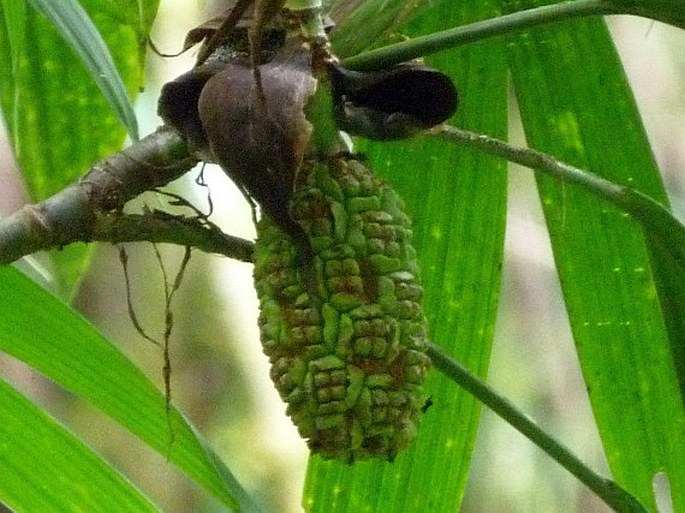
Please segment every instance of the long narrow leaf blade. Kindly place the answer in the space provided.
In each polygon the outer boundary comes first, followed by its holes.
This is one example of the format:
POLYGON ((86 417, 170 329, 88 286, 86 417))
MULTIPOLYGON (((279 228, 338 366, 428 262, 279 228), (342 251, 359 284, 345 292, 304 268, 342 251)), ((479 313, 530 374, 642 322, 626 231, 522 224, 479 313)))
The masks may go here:
POLYGON ((413 19, 428 8, 428 2, 404 2, 380 0, 342 0, 334 3, 331 13, 332 18, 339 24, 335 29, 332 35, 332 40, 340 57, 347 57, 361 52, 384 41, 392 31, 397 29, 409 20, 413 19), (345 23, 338 23, 343 19, 345 23), (358 29, 363 26, 363 30, 358 29))
POLYGON ((117 70, 108 48, 87 13, 76 0, 61 0, 57 2, 50 0, 28 0, 32 5, 49 19, 59 32, 80 57, 111 107, 117 118, 134 141, 138 139, 138 127, 136 118, 124 84, 117 70))
MULTIPOLYGON (((541 178, 538 184, 579 357, 609 464, 616 480, 646 504, 654 506, 651 481, 657 471, 665 471, 670 481, 676 512, 685 510, 685 415, 670 344, 667 315, 677 315, 682 326, 683 310, 663 310, 652 275, 681 281, 683 272, 663 261, 650 260, 650 249, 637 225, 622 212, 571 186, 541 178)), ((619 62, 603 22, 597 19, 570 22, 547 29, 539 29, 513 38, 509 50, 510 64, 529 145, 617 182, 631 185, 662 201, 665 195, 642 126, 619 62)), ((683 306, 682 286, 674 286, 671 300, 683 306)))
POLYGON ((0 380, 0 493, 0 503, 9 507, 16 513, 85 511, 95 513, 121 512, 142 513, 159 511, 145 497, 110 466, 51 418, 2 380, 0 380))
MULTIPOLYGON (((247 495, 227 469, 218 467, 218 461, 178 411, 172 407, 167 415, 165 398, 139 370, 82 318, 75 312, 12 268, 4 267, 0 272, 0 349, 38 370, 68 390, 93 404, 174 463, 230 509, 237 509, 240 504, 245 512, 253 509, 247 495), (173 433, 173 443, 169 443, 173 433)), ((0 443, 0 460, 3 453, 0 443)))

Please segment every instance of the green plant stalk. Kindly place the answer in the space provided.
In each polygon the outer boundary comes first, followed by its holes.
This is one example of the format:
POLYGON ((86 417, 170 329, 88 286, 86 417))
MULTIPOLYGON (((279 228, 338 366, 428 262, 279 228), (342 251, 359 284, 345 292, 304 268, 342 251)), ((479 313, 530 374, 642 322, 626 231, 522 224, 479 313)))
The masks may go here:
POLYGON ((496 392, 467 369, 452 358, 437 345, 428 344, 427 353, 435 367, 449 378, 476 398, 532 442, 584 484, 614 510, 621 513, 647 513, 647 509, 633 496, 613 481, 601 476, 588 467, 568 449, 538 426, 510 402, 496 392))
POLYGON ((472 148, 494 156, 500 157, 531 169, 535 172, 550 176, 562 183, 571 183, 581 186, 587 191, 610 202, 632 216, 650 236, 660 241, 669 251, 681 267, 685 268, 685 227, 667 208, 648 196, 630 187, 617 184, 589 172, 557 160, 547 154, 531 149, 512 146, 501 140, 449 126, 445 126, 429 133, 447 141, 462 143, 472 148))
POLYGON ((349 69, 362 71, 380 69, 403 62, 428 55, 457 46, 472 43, 499 36, 508 35, 528 28, 585 16, 627 13, 627 8, 604 0, 573 0, 526 10, 427 35, 360 54, 343 60, 342 65, 349 69))

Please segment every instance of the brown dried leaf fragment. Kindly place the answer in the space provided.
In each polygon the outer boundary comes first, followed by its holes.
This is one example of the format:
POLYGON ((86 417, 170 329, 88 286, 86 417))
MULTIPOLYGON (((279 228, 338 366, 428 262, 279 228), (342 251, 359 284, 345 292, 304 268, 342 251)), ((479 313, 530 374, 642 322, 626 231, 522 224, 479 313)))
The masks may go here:
POLYGON ((189 32, 184 43, 184 51, 200 42, 205 41, 199 52, 196 66, 202 65, 212 54, 216 50, 234 36, 236 32, 249 31, 249 46, 253 68, 262 62, 262 44, 268 31, 272 29, 281 29, 283 25, 279 15, 282 11, 285 0, 236 0, 223 14, 204 23, 189 32))
POLYGON ((188 32, 184 41, 183 52, 202 42, 212 37, 225 21, 227 16, 227 12, 222 15, 211 19, 204 22, 200 25, 192 29, 188 32))

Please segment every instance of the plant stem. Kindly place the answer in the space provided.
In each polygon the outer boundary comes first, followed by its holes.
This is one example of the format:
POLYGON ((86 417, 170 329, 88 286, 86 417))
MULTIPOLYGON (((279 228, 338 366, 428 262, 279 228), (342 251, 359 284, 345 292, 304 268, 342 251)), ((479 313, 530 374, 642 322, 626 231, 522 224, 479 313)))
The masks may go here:
POLYGON ((462 143, 472 148, 516 163, 531 169, 535 172, 550 176, 562 183, 571 183, 581 186, 587 191, 608 201, 629 214, 640 224, 646 235, 660 241, 676 260, 681 267, 685 270, 685 227, 667 208, 648 196, 630 187, 620 185, 589 172, 559 161, 544 153, 531 149, 512 146, 501 140, 449 126, 445 126, 428 133, 448 141, 462 143))
POLYGON ((179 177, 192 168, 197 162, 189 153, 186 143, 176 131, 167 127, 163 127, 137 143, 94 164, 84 177, 56 194, 35 205, 27 205, 10 216, 0 221, 0 264, 10 263, 23 256, 38 251, 66 245, 76 241, 87 241, 92 240, 98 219, 103 220, 104 215, 122 210, 126 202, 144 192, 166 184, 179 177))
POLYGON ((510 402, 496 392, 435 344, 428 344, 427 353, 435 367, 458 385, 480 401, 536 445, 589 488, 608 505, 618 512, 625 513, 647 513, 647 509, 633 496, 613 481, 601 476, 588 467, 568 449, 538 426, 510 402))
POLYGON ((510 14, 431 34, 366 52, 344 59, 342 65, 351 70, 376 70, 458 46, 498 36, 507 35, 532 27, 584 16, 624 13, 626 9, 605 0, 573 0, 556 4, 539 7, 510 14))
POLYGON ((171 244, 188 247, 212 254, 219 254, 243 262, 252 262, 253 242, 226 234, 217 225, 202 217, 188 217, 155 210, 141 214, 130 214, 114 213, 97 216, 90 233, 82 242, 94 241, 115 244, 127 242, 143 242, 171 244))

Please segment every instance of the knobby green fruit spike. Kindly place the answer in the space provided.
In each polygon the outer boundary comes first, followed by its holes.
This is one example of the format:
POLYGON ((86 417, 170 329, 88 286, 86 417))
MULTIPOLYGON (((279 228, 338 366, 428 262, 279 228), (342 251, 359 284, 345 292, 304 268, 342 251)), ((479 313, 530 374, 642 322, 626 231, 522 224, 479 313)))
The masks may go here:
POLYGON ((291 202, 291 215, 304 232, 311 247, 311 256, 272 220, 265 216, 257 225, 258 236, 254 253, 254 276, 261 309, 259 322, 263 347, 271 362, 271 376, 281 396, 288 405, 287 411, 315 454, 351 462, 358 459, 381 458, 390 460, 414 439, 419 419, 426 400, 422 385, 430 362, 425 353, 427 330, 422 308, 422 294, 415 251, 411 243, 411 227, 400 197, 360 162, 351 156, 332 158, 325 162, 305 162, 298 173, 298 184, 291 202))

